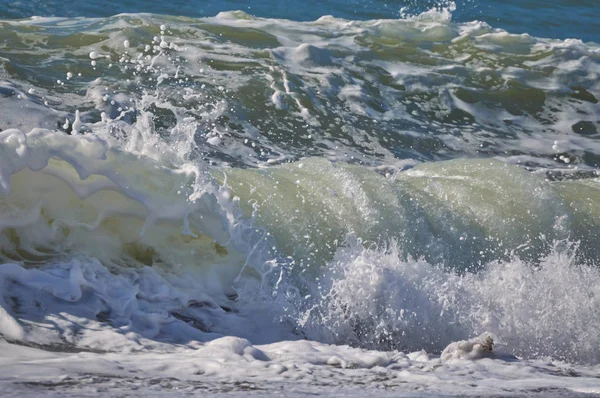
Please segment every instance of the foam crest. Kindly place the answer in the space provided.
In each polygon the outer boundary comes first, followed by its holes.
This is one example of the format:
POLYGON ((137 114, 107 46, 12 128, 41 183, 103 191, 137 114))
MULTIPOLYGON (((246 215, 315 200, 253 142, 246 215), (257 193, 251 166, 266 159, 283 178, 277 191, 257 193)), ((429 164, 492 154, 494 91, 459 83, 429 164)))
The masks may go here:
POLYGON ((2 131, 0 171, 0 182, 4 196, 1 201, 2 253, 3 258, 35 264, 54 257, 71 253, 81 253, 100 259, 107 265, 124 266, 139 264, 151 265, 157 264, 170 269, 194 268, 199 272, 206 272, 216 266, 225 278, 222 289, 231 293, 231 281, 247 260, 246 255, 252 245, 251 229, 238 222, 239 212, 226 188, 218 186, 211 176, 199 167, 184 163, 179 167, 167 167, 146 156, 122 151, 94 135, 69 135, 38 129, 26 134, 16 130, 2 131))
POLYGON ((452 12, 456 10, 457 7, 454 1, 443 0, 438 2, 435 7, 433 7, 428 10, 416 13, 412 10, 410 6, 400 8, 400 17, 404 19, 420 21, 425 21, 448 22, 452 19, 452 12))
MULTIPOLYGON (((232 313, 239 295, 248 290, 259 291, 254 285, 270 267, 264 232, 243 217, 236 201, 225 186, 220 186, 202 166, 187 163, 161 147, 140 143, 126 152, 129 142, 100 139, 99 135, 72 135, 40 129, 25 133, 14 129, 0 132, 0 235, 2 327, 1 334, 12 340, 45 345, 74 346, 83 349, 117 350, 155 346, 162 341, 169 344, 208 339, 214 333, 236 334, 242 318, 232 313)), ((246 336, 256 337, 245 322, 246 336)), ((268 315, 262 324, 272 322, 268 315)))

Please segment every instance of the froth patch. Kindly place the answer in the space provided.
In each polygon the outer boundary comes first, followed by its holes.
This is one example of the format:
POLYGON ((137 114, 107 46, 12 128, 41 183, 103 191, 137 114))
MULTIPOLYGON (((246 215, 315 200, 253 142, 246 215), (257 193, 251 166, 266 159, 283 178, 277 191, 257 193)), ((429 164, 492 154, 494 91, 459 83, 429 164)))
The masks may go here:
POLYGON ((451 343, 442 351, 440 358, 443 361, 447 361, 453 359, 463 359, 474 360, 493 356, 494 340, 490 334, 485 333, 475 338, 451 343))

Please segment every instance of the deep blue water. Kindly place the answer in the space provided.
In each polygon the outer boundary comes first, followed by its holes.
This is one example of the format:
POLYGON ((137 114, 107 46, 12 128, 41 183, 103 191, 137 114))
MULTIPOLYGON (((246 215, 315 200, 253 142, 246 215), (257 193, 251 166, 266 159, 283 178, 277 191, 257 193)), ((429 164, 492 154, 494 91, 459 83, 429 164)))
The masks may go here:
MULTIPOLYGON (((241 10, 256 16, 271 18, 283 18, 295 20, 313 20, 323 15, 330 15, 350 19, 399 18, 401 8, 406 7, 409 12, 418 13, 444 3, 440 0, 313 0, 309 1, 287 0, 263 0, 259 1, 239 0, 154 0, 140 1, 130 0, 80 1, 48 0, 0 0, 0 18, 5 19, 25 18, 30 16, 103 17, 121 13, 151 13, 195 17, 213 16, 222 11, 241 10)), ((453 19, 458 22, 482 20, 495 27, 503 28, 513 33, 527 33, 533 36, 565 39, 573 38, 600 43, 600 19, 597 14, 600 9, 600 0, 456 0, 457 9, 453 14, 453 19)))

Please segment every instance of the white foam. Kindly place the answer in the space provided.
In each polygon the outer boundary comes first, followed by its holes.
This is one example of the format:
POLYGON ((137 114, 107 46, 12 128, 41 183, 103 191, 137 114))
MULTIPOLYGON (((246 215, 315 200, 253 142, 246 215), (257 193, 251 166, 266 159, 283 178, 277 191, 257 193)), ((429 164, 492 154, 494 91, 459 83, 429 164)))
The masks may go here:
POLYGON ((0 360, 0 381, 3 391, 18 392, 20 396, 28 396, 40 390, 29 390, 36 382, 51 387, 60 395, 78 395, 104 393, 145 395, 189 393, 199 388, 210 394, 228 393, 228 396, 246 396, 285 389, 288 396, 324 395, 331 396, 362 396, 366 393, 387 397, 454 394, 467 395, 475 391, 482 395, 513 394, 533 394, 543 389, 566 395, 571 391, 597 392, 597 367, 574 367, 554 362, 505 361, 489 359, 474 361, 456 360, 444 362, 421 353, 407 355, 359 350, 341 346, 329 346, 309 341, 287 342, 258 346, 244 339, 225 337, 197 347, 181 347, 170 353, 157 351, 132 354, 53 353, 1 343, 4 354, 0 360), (12 384, 15 379, 22 382, 12 384))
MULTIPOLYGON (((494 339, 505 351, 526 358, 558 358, 574 362, 597 363, 600 358, 597 336, 592 332, 600 323, 596 309, 599 296, 600 271, 595 267, 577 263, 571 247, 560 244, 537 266, 516 258, 509 261, 493 261, 476 274, 468 273, 462 275, 409 257, 404 259, 396 243, 388 247, 366 249, 357 241, 338 251, 326 274, 320 278, 312 293, 321 295, 307 303, 302 324, 310 337, 333 342, 358 342, 369 347, 382 347, 389 346, 412 350, 423 347, 429 351, 440 352, 452 342, 487 332, 493 333, 494 339)), ((449 346, 444 356, 450 358, 476 359, 486 352, 481 341, 484 337, 449 346)))
POLYGON ((475 360, 492 356, 494 343, 493 337, 488 334, 484 334, 473 339, 465 341, 451 342, 442 352, 440 358, 442 361, 446 361, 460 359, 475 360))

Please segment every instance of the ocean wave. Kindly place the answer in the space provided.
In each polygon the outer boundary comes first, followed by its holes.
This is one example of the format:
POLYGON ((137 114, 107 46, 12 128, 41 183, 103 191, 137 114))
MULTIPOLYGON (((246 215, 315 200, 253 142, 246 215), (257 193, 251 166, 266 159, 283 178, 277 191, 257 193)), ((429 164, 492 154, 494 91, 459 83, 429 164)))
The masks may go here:
POLYGON ((69 344, 88 349, 138 349, 228 334, 265 342, 304 337, 373 348, 441 351, 447 343, 487 331, 495 333, 516 354, 528 358, 550 357, 575 362, 594 362, 599 358, 588 326, 594 323, 597 292, 596 211, 593 200, 598 183, 595 179, 549 182, 542 176, 496 160, 457 160, 422 164, 405 171, 390 172, 316 158, 264 169, 207 169, 173 157, 165 147, 156 146, 155 158, 127 149, 129 144, 88 134, 74 135, 37 129, 25 134, 15 129, 1 132, 0 181, 2 185, 0 251, 2 258, 2 334, 8 338, 42 344, 69 344), (112 346, 96 333, 98 329, 115 338, 112 346), (568 326, 556 324, 568 315, 568 326), (267 323, 273 325, 266 336, 263 329, 267 323))
POLYGON ((0 50, 0 77, 4 77, 2 105, 6 112, 0 128, 57 128, 70 132, 78 109, 83 128, 100 120, 112 120, 115 134, 129 134, 131 126, 144 111, 153 115, 152 127, 166 137, 174 127, 187 128, 195 137, 183 151, 225 166, 262 166, 314 155, 375 165, 394 164, 399 158, 426 161, 464 157, 501 156, 532 168, 593 169, 597 161, 597 111, 600 50, 597 45, 576 40, 552 40, 504 31, 481 22, 458 23, 443 19, 422 19, 353 21, 328 16, 309 22, 257 18, 237 10, 202 19, 135 14, 93 19, 40 18, 2 22, 3 30, 10 36, 0 50), (18 117, 24 107, 37 110, 31 118, 18 117))
MULTIPOLYGON (((349 20, 327 16, 308 22, 254 17, 238 10, 206 19, 129 13, 105 18, 33 18, 0 22, 3 39, 0 48, 0 333, 11 341, 50 348, 100 351, 177 351, 180 345, 192 347, 227 335, 237 351, 252 350, 251 344, 304 339, 383 350, 428 350, 439 354, 449 343, 489 332, 512 353, 528 359, 546 357, 580 363, 598 363, 597 314, 599 202, 598 154, 600 47, 577 40, 554 40, 507 32, 479 21, 453 22, 450 4, 401 20, 349 20)), ((299 356, 304 343, 297 341, 291 350, 299 356)))

